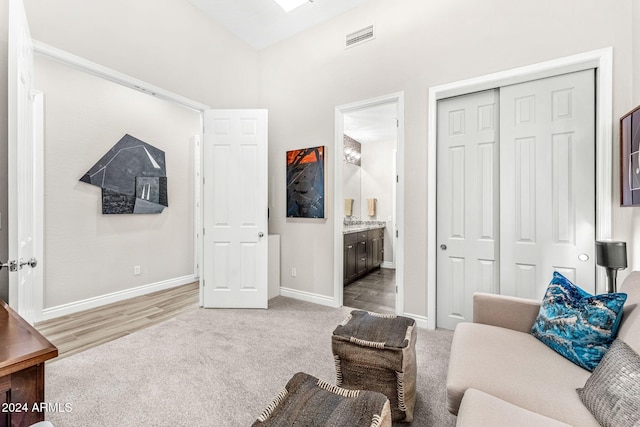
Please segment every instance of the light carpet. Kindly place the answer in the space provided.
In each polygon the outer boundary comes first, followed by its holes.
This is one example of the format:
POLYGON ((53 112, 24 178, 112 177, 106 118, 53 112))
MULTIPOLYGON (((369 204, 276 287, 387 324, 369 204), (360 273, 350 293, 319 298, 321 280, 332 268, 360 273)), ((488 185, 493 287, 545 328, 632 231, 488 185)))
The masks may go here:
MULTIPOLYGON (((57 361, 48 362, 46 368, 46 401, 58 403, 59 412, 50 412, 45 416, 55 427, 160 426, 250 426, 294 374, 302 371, 335 384, 335 367, 331 350, 331 333, 352 309, 346 307, 335 309, 283 297, 270 299, 269 310, 243 310, 199 309, 116 340, 57 361)), ((419 330, 416 345, 418 368, 415 420, 411 426, 455 426, 455 417, 446 411, 445 382, 452 332, 445 330, 419 330)))

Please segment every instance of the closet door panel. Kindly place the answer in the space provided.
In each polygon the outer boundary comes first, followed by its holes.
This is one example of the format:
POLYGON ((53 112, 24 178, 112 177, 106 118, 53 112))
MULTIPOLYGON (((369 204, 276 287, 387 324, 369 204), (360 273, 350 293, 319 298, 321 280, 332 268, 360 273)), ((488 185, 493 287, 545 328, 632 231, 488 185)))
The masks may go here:
POLYGON ((500 262, 501 294, 541 299, 554 271, 564 272, 587 292, 595 292, 595 115, 594 70, 588 70, 500 88, 500 171, 500 215, 501 219, 500 262))

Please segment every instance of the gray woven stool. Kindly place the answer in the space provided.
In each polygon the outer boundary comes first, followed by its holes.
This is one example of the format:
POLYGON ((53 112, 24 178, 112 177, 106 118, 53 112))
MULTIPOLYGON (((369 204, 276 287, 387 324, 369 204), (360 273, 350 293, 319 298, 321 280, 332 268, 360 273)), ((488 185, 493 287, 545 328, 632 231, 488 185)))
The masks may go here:
POLYGON ((403 316, 385 315, 358 310, 354 310, 334 331, 332 337, 332 349, 336 365, 337 385, 347 389, 370 390, 382 393, 390 399, 392 421, 412 422, 415 403, 417 366, 415 347, 416 339, 415 320, 403 316))
POLYGON ((252 427, 285 427, 294 426, 317 427, 391 427, 391 416, 389 400, 383 394, 370 391, 347 390, 325 382, 305 373, 299 372, 292 377, 284 388, 253 424, 252 427))

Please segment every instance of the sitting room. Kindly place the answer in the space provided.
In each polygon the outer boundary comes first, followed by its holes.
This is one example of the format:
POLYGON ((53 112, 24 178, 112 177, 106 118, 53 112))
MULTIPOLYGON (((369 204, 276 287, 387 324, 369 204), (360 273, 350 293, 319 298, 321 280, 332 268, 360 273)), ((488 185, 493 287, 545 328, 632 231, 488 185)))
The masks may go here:
POLYGON ((4 301, 0 361, 0 425, 107 426, 247 426, 251 425, 412 426, 637 426, 640 394, 638 315, 640 248, 640 0, 491 1, 355 0, 9 0, 0 4, 0 81, 0 150, 0 230, 0 300, 4 301), (355 215, 345 202, 354 198, 344 190, 346 119, 381 106, 393 106, 392 135, 381 158, 358 171, 363 181, 355 215), (384 313, 359 310, 344 301, 347 267, 370 274, 357 295, 380 296, 374 279, 393 272, 393 287, 383 290, 391 304, 384 313))

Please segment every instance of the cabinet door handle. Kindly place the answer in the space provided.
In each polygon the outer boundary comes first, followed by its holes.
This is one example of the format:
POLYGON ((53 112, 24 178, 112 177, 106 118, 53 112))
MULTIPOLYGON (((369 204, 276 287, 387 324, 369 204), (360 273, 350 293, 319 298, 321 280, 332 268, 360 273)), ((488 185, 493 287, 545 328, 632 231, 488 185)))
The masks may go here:
POLYGON ((353 245, 351 245, 347 246, 348 249, 352 249, 353 247, 353 245))
POLYGON ((366 242, 360 242, 361 245, 366 245, 366 242))

